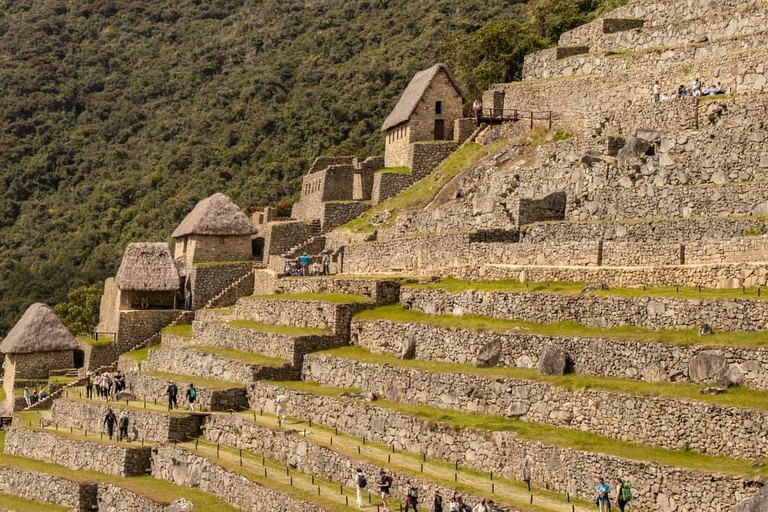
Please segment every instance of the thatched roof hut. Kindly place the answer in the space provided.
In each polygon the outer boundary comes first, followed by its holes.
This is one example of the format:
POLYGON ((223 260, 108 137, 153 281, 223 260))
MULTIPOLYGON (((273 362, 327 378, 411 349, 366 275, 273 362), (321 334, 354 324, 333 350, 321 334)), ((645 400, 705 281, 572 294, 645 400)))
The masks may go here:
POLYGON ((432 82, 440 73, 444 73, 453 86, 460 97, 464 100, 465 96, 456 80, 453 76, 446 64, 439 63, 429 68, 416 73, 410 82, 393 110, 385 120, 381 130, 386 131, 400 124, 408 121, 416 109, 419 103, 432 82))
POLYGON ((174 291, 179 289, 179 274, 167 243, 158 242, 154 243, 142 242, 129 244, 124 253, 121 264, 115 278, 116 286, 122 291, 174 291))
POLYGON ((78 343, 72 335, 66 328, 48 305, 40 303, 35 303, 28 308, 21 318, 11 330, 0 345, 0 352, 7 354, 18 354, 72 350, 78 349, 78 343))
POLYGON ((190 235, 236 236, 251 235, 255 230, 250 220, 234 202, 227 196, 221 193, 217 193, 197 203, 195 207, 172 233, 172 238, 179 238, 190 235))

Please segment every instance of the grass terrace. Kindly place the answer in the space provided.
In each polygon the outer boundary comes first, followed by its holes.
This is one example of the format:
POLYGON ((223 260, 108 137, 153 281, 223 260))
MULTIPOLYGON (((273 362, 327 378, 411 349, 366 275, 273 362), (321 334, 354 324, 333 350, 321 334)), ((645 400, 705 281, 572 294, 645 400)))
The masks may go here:
MULTIPOLYGON (((707 472, 737 474, 753 477, 768 476, 768 466, 761 464, 754 464, 754 460, 745 460, 726 457, 717 457, 684 450, 671 450, 613 439, 585 432, 480 413, 466 414, 461 411, 444 410, 427 406, 403 404, 379 399, 371 405, 426 420, 438 422, 451 426, 490 431, 513 432, 521 439, 567 448, 597 453, 602 453, 638 461, 653 462, 674 467, 707 472)), ((327 388, 317 385, 312 393, 327 396, 339 396, 334 388, 327 388)), ((298 386, 292 381, 273 383, 305 393, 306 386, 298 386)), ((352 398, 342 399, 368 404, 352 398)))
POLYGON ((169 381, 182 382, 193 382, 197 388, 207 388, 215 390, 219 390, 246 387, 242 383, 206 378, 184 374, 179 374, 168 372, 163 372, 151 370, 143 371, 142 369, 141 374, 169 381))
POLYGON ((595 328, 571 321, 548 323, 539 323, 507 319, 500 319, 468 314, 458 316, 448 315, 431 315, 404 308, 397 303, 359 312, 354 316, 354 320, 365 321, 387 321, 399 323, 416 323, 438 327, 501 332, 514 331, 523 334, 535 334, 556 337, 575 337, 608 339, 663 343, 681 346, 712 346, 752 348, 768 347, 768 331, 740 331, 720 332, 707 336, 699 336, 697 329, 680 329, 652 330, 634 326, 622 326, 607 328, 595 328))
POLYGON ((336 293, 286 293, 284 294, 252 295, 246 299, 293 300, 302 301, 317 301, 338 304, 373 303, 372 299, 363 295, 336 293))
POLYGON ((17 512, 69 512, 72 510, 70 507, 46 504, 25 499, 9 494, 0 493, 0 503, 4 509, 8 509, 17 512))
POLYGON ((86 335, 78 335, 76 338, 86 344, 93 347, 104 346, 115 342, 114 338, 108 335, 104 334, 98 334, 98 340, 86 335))
MULTIPOLYGON (((410 288, 425 289, 439 289, 454 293, 465 291, 494 292, 528 292, 578 294, 588 283, 558 282, 521 282, 514 280, 499 280, 465 281, 452 278, 446 278, 434 283, 420 283, 404 285, 410 288)), ((675 297, 683 299, 767 299, 768 290, 764 293, 761 287, 752 287, 732 289, 718 289, 691 287, 682 287, 669 286, 665 287, 626 288, 619 287, 587 292, 594 295, 628 297, 632 298, 657 296, 664 297, 675 297)))
POLYGON ((178 324, 169 326, 163 328, 161 332, 168 335, 180 337, 192 337, 192 324, 178 324))
POLYGON ((318 352, 343 359, 373 364, 383 364, 426 372, 470 375, 497 378, 516 379, 550 383, 556 386, 572 390, 598 389, 631 395, 649 396, 687 400, 721 406, 768 410, 768 391, 760 391, 739 387, 729 388, 728 393, 714 395, 702 394, 698 390, 703 386, 686 383, 658 382, 648 382, 639 380, 592 376, 580 374, 568 374, 561 376, 540 375, 535 368, 499 367, 479 368, 469 364, 452 363, 420 360, 416 359, 404 360, 388 354, 375 354, 361 347, 348 346, 318 352))
POLYGON ((303 327, 285 326, 248 320, 235 320, 226 322, 220 322, 221 324, 228 325, 233 327, 271 333, 281 334, 289 336, 307 336, 332 335, 332 330, 328 328, 313 328, 303 327))
POLYGON ((260 366, 281 366, 290 362, 287 360, 263 355, 258 353, 240 351, 224 348, 208 346, 195 346, 188 349, 222 357, 232 360, 251 365, 260 366))
POLYGON ((122 354, 121 357, 126 357, 138 362, 145 361, 148 356, 149 350, 153 348, 159 348, 156 344, 155 346, 146 347, 138 350, 135 350, 122 354))
POLYGON ((384 168, 375 171, 375 174, 410 174, 411 170, 409 167, 402 166, 398 167, 394 167, 384 168))

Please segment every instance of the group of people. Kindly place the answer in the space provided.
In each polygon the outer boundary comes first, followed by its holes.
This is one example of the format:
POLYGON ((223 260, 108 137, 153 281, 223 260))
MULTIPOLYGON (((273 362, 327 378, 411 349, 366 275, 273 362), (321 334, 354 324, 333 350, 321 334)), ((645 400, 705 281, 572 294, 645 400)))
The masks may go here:
POLYGON ((104 420, 103 425, 107 433, 110 440, 112 441, 115 429, 115 425, 119 427, 118 441, 124 441, 122 440, 130 441, 128 433, 129 419, 126 411, 122 410, 120 415, 119 420, 111 408, 108 408, 108 410, 104 420))
MULTIPOLYGON (((609 484, 605 482, 604 478, 599 478, 598 484, 596 490, 595 502, 601 512, 611 512, 611 500, 610 496, 611 488, 609 484)), ((616 489, 615 502, 618 507, 620 512, 624 512, 627 505, 631 502, 632 496, 630 484, 619 478, 616 482, 616 489)))
MULTIPOLYGON (((168 410, 178 409, 178 387, 175 382, 169 381, 166 389, 166 393, 168 397, 168 410)), ((185 396, 188 402, 189 411, 194 411, 197 397, 197 390, 193 383, 189 383, 185 391, 185 396)))
POLYGON ((93 393, 95 388, 96 397, 101 398, 107 401, 114 400, 116 394, 125 389, 126 384, 124 375, 118 370, 113 376, 107 372, 101 373, 97 371, 95 374, 90 371, 87 372, 85 377, 86 397, 89 399, 93 398, 93 393))
POLYGON ((27 387, 24 388, 23 397, 25 401, 27 408, 45 399, 47 395, 45 390, 45 386, 41 386, 40 390, 35 386, 32 391, 27 387))
POLYGON ((688 87, 682 84, 670 93, 662 92, 661 87, 656 80, 651 88, 653 97, 653 101, 657 103, 663 101, 680 98, 690 97, 711 96, 725 93, 721 83, 712 84, 707 87, 699 78, 695 78, 688 87))
MULTIPOLYGON (((442 495, 436 492, 432 498, 429 510, 433 512, 501 512, 503 511, 495 505, 494 501, 483 499, 473 507, 464 503, 461 493, 455 492, 446 507, 442 495)), ((381 468, 376 484, 383 504, 383 512, 390 512, 388 501, 392 492, 393 477, 381 468)), ((407 479, 404 490, 405 506, 405 512, 412 510, 418 512, 419 500, 420 496, 418 487, 407 479)), ((363 508, 363 492, 368 484, 367 479, 362 469, 358 468, 355 477, 357 504, 359 508, 363 508)))
POLYGON ((284 273, 289 276, 309 276, 330 275, 330 264, 331 258, 328 251, 322 251, 320 258, 312 258, 305 253, 300 256, 297 261, 293 262, 286 260, 284 269, 284 273))

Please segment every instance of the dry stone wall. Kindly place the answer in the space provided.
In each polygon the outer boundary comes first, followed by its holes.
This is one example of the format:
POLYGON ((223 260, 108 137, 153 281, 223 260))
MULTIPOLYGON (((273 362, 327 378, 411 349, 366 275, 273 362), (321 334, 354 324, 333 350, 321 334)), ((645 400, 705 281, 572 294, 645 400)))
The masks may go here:
POLYGON ((157 502, 121 487, 108 483, 98 482, 98 510, 106 512, 165 512, 170 504, 157 502))
POLYGON ((179 310, 132 310, 130 311, 121 311, 118 338, 118 345, 117 349, 119 353, 123 353, 132 350, 136 345, 145 341, 178 318, 183 312, 179 310))
POLYGON ((145 474, 150 468, 150 447, 131 447, 85 440, 77 440, 41 431, 16 427, 6 428, 5 450, 6 454, 54 463, 75 470, 92 470, 107 474, 121 476, 137 476, 145 474))
POLYGON ((768 452, 768 444, 755 437, 768 426, 768 411, 716 406, 708 403, 619 393, 597 389, 567 389, 548 382, 452 373, 428 372, 382 364, 373 364, 337 358, 329 355, 310 355, 305 359, 302 376, 305 380, 331 387, 354 387, 398 403, 425 405, 432 407, 513 417, 527 421, 569 428, 627 441, 673 449, 688 449, 712 455, 754 459, 764 457, 768 452))
MULTIPOLYGON (((252 269, 252 263, 241 263, 221 264, 201 266, 195 266, 190 277, 192 289, 192 309, 195 310, 203 307, 226 288, 246 274, 252 269)), ((246 287, 239 290, 245 294, 249 294, 253 291, 246 288, 253 283, 249 280, 242 285, 246 287)), ((216 306, 223 306, 231 304, 235 302, 231 299, 218 304, 216 306)))
POLYGON ((401 303, 407 308, 435 315, 454 315, 473 314, 497 318, 509 318, 544 323, 564 321, 574 321, 596 327, 612 327, 622 325, 632 325, 655 330, 696 328, 706 323, 716 330, 727 331, 756 331, 764 329, 768 319, 768 302, 758 299, 683 299, 659 296, 625 297, 607 295, 524 292, 490 292, 468 291, 453 293, 438 289, 405 287, 401 291, 401 303))
POLYGON ((307 502, 298 500, 287 495, 263 486, 216 464, 209 459, 197 455, 185 449, 167 445, 153 447, 152 458, 152 476, 179 485, 194 488, 213 494, 236 508, 256 512, 270 512, 276 510, 287 512, 320 512, 324 510, 307 502))
POLYGON ((398 282, 379 279, 365 279, 322 277, 299 277, 297 278, 285 278, 274 281, 272 289, 264 293, 335 293, 363 295, 381 304, 394 303, 398 301, 400 286, 398 282))
POLYGON ((532 484, 589 500, 594 497, 594 478, 597 473, 612 481, 619 477, 629 478, 633 490, 633 506, 640 510, 680 512, 687 510, 713 512, 729 508, 751 495, 755 490, 744 478, 733 475, 703 473, 596 453, 591 453, 520 439, 512 432, 493 432, 467 429, 420 419, 374 406, 332 397, 310 395, 263 383, 256 383, 248 388, 252 407, 264 407, 265 412, 275 412, 274 398, 281 394, 289 395, 288 416, 310 418, 321 424, 336 427, 343 432, 414 453, 426 453, 428 457, 444 459, 486 472, 490 471, 520 480, 529 475, 532 484))
POLYGON ((77 512, 90 512, 97 505, 97 486, 93 483, 82 483, 43 473, 28 471, 6 466, 0 466, 0 493, 10 494, 39 503, 44 503, 69 507, 77 512))
MULTIPOLYGON (((196 407, 203 411, 221 411, 238 410, 247 408, 248 402, 244 387, 234 383, 229 388, 213 389, 197 385, 196 407)), ((137 397, 162 403, 167 403, 167 396, 166 391, 169 384, 169 379, 132 372, 126 372, 126 385, 137 397)), ((194 378, 173 381, 180 391, 178 398, 179 407, 185 408, 189 406, 183 391, 194 378)))

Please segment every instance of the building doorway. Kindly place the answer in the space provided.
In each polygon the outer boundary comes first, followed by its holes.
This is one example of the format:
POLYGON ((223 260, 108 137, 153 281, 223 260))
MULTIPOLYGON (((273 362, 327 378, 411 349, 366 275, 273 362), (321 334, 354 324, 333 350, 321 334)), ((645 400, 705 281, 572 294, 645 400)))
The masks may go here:
POLYGON ((435 121, 434 130, 434 140, 444 140, 445 137, 444 120, 440 119, 435 121))

